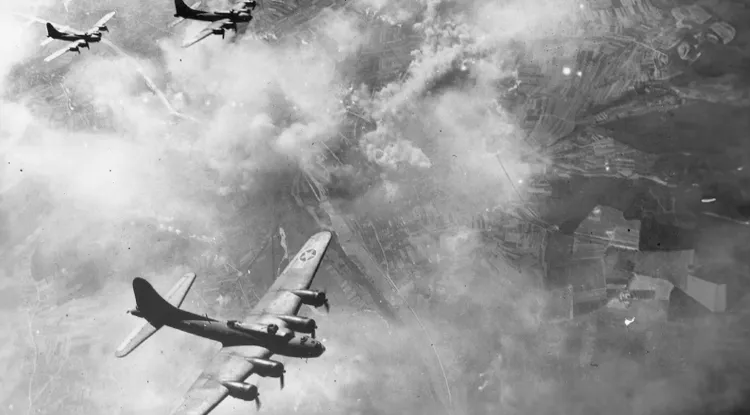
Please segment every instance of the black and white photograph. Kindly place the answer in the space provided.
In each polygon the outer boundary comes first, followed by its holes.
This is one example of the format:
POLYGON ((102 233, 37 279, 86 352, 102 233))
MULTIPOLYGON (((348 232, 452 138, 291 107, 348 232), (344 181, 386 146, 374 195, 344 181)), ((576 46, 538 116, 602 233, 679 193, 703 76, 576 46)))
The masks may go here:
POLYGON ((741 0, 0 0, 0 414, 6 415, 439 415, 736 415, 750 413, 750 2, 741 0))

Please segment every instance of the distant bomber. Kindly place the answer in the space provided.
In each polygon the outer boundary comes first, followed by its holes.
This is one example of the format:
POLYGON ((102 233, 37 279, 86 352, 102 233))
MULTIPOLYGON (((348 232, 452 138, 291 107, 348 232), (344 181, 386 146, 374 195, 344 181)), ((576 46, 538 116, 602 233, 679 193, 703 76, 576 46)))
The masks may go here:
POLYGON ((302 304, 329 309, 326 294, 309 288, 332 237, 331 232, 321 232, 312 236, 289 263, 283 272, 275 281, 247 319, 241 322, 233 320, 223 321, 185 311, 179 308, 196 278, 192 273, 184 275, 163 299, 148 282, 141 278, 135 278, 132 284, 137 307, 128 313, 144 320, 117 349, 116 356, 123 357, 127 355, 163 326, 168 326, 188 333, 220 342, 223 346, 189 389, 181 404, 173 411, 171 415, 207 415, 228 395, 242 400, 254 401, 260 409, 258 386, 244 382, 253 373, 263 377, 279 378, 282 389, 284 385, 284 365, 280 362, 268 359, 274 354, 291 357, 312 358, 321 356, 327 350, 315 337, 316 323, 313 319, 296 316, 302 304), (300 336, 296 333, 310 334, 300 336))
POLYGON ((113 11, 107 14, 94 24, 92 28, 85 32, 69 28, 62 29, 58 29, 51 23, 47 22, 46 25, 48 36, 42 43, 42 47, 53 40, 69 41, 70 43, 64 48, 57 51, 43 60, 49 62, 68 52, 78 52, 80 55, 80 48, 83 47, 90 49, 90 43, 96 43, 101 41, 102 37, 102 32, 108 32, 109 30, 106 24, 117 13, 113 11))
POLYGON ((193 38, 183 44, 183 47, 188 47, 200 41, 213 34, 220 35, 224 38, 226 30, 237 30, 237 23, 249 23, 253 18, 251 13, 257 6, 256 0, 246 0, 239 3, 228 10, 203 11, 194 9, 200 2, 196 3, 191 7, 186 5, 183 0, 174 0, 175 4, 177 21, 173 22, 170 26, 174 26, 186 19, 190 20, 207 21, 212 23, 207 26, 193 38))

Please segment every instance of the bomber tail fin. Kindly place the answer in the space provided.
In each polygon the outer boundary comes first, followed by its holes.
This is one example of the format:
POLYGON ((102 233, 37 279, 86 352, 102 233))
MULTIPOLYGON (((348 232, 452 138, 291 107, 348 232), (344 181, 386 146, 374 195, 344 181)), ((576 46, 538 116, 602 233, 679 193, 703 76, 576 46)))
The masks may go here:
POLYGON ((196 10, 187 5, 183 0, 174 0, 175 8, 175 13, 174 17, 188 18, 196 13, 196 10))
POLYGON ((144 318, 151 320, 159 320, 172 312, 176 308, 172 305, 160 295, 158 293, 149 282, 142 278, 135 278, 133 281, 133 287, 136 303, 136 310, 144 318))
MULTIPOLYGON (((168 28, 171 29, 178 25, 180 23, 184 21, 185 19, 184 17, 180 17, 179 18, 180 14, 178 10, 175 14, 175 17, 179 17, 177 19, 172 22, 168 25, 168 28)), ((201 5, 202 1, 199 0, 190 6, 188 7, 191 9, 195 9, 201 5)), ((176 9, 178 9, 177 3, 176 5, 175 3, 176 9)))
POLYGON ((196 277, 195 273, 188 273, 183 276, 163 299, 149 282, 141 278, 134 278, 133 283, 133 289, 136 301, 136 308, 128 313, 144 319, 130 334, 117 349, 115 355, 119 357, 123 357, 130 353, 163 326, 164 319, 179 308, 190 289, 196 277))
POLYGON ((63 34, 58 30, 49 22, 47 22, 46 25, 48 37, 55 39, 57 39, 61 38, 63 34))

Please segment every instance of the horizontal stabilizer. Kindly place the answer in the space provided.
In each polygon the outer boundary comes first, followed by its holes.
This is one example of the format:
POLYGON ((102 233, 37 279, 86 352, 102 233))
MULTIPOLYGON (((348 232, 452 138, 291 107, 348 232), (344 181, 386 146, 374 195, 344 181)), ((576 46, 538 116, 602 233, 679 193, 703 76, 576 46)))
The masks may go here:
POLYGON ((166 300, 173 306, 179 308, 183 302, 187 294, 191 288, 196 278, 196 274, 192 273, 187 273, 181 278, 169 292, 166 296, 166 300))
POLYGON ((163 325, 154 326, 148 320, 143 320, 123 342, 116 350, 115 356, 119 358, 126 356, 157 331, 163 325))
POLYGON ((129 312, 144 319, 123 342, 117 349, 115 355, 119 357, 125 357, 163 326, 160 319, 180 307, 196 278, 195 273, 187 273, 178 281, 163 299, 147 281, 141 278, 134 279, 133 286, 137 306, 135 311, 129 312))

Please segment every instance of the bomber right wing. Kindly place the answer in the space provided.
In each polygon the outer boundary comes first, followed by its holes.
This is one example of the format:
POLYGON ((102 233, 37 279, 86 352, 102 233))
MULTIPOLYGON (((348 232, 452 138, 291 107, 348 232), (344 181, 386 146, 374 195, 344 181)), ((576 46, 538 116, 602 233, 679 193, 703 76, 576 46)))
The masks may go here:
POLYGON ((82 46, 86 43, 83 39, 79 39, 71 42, 63 48, 55 52, 44 59, 45 62, 49 62, 61 56, 67 52, 74 48, 78 48, 82 46))
POLYGON ((230 19, 222 19, 215 21, 208 25, 203 29, 195 36, 190 40, 183 43, 182 47, 185 48, 191 46, 196 43, 200 41, 213 34, 213 30, 222 28, 226 24, 231 23, 230 19))

